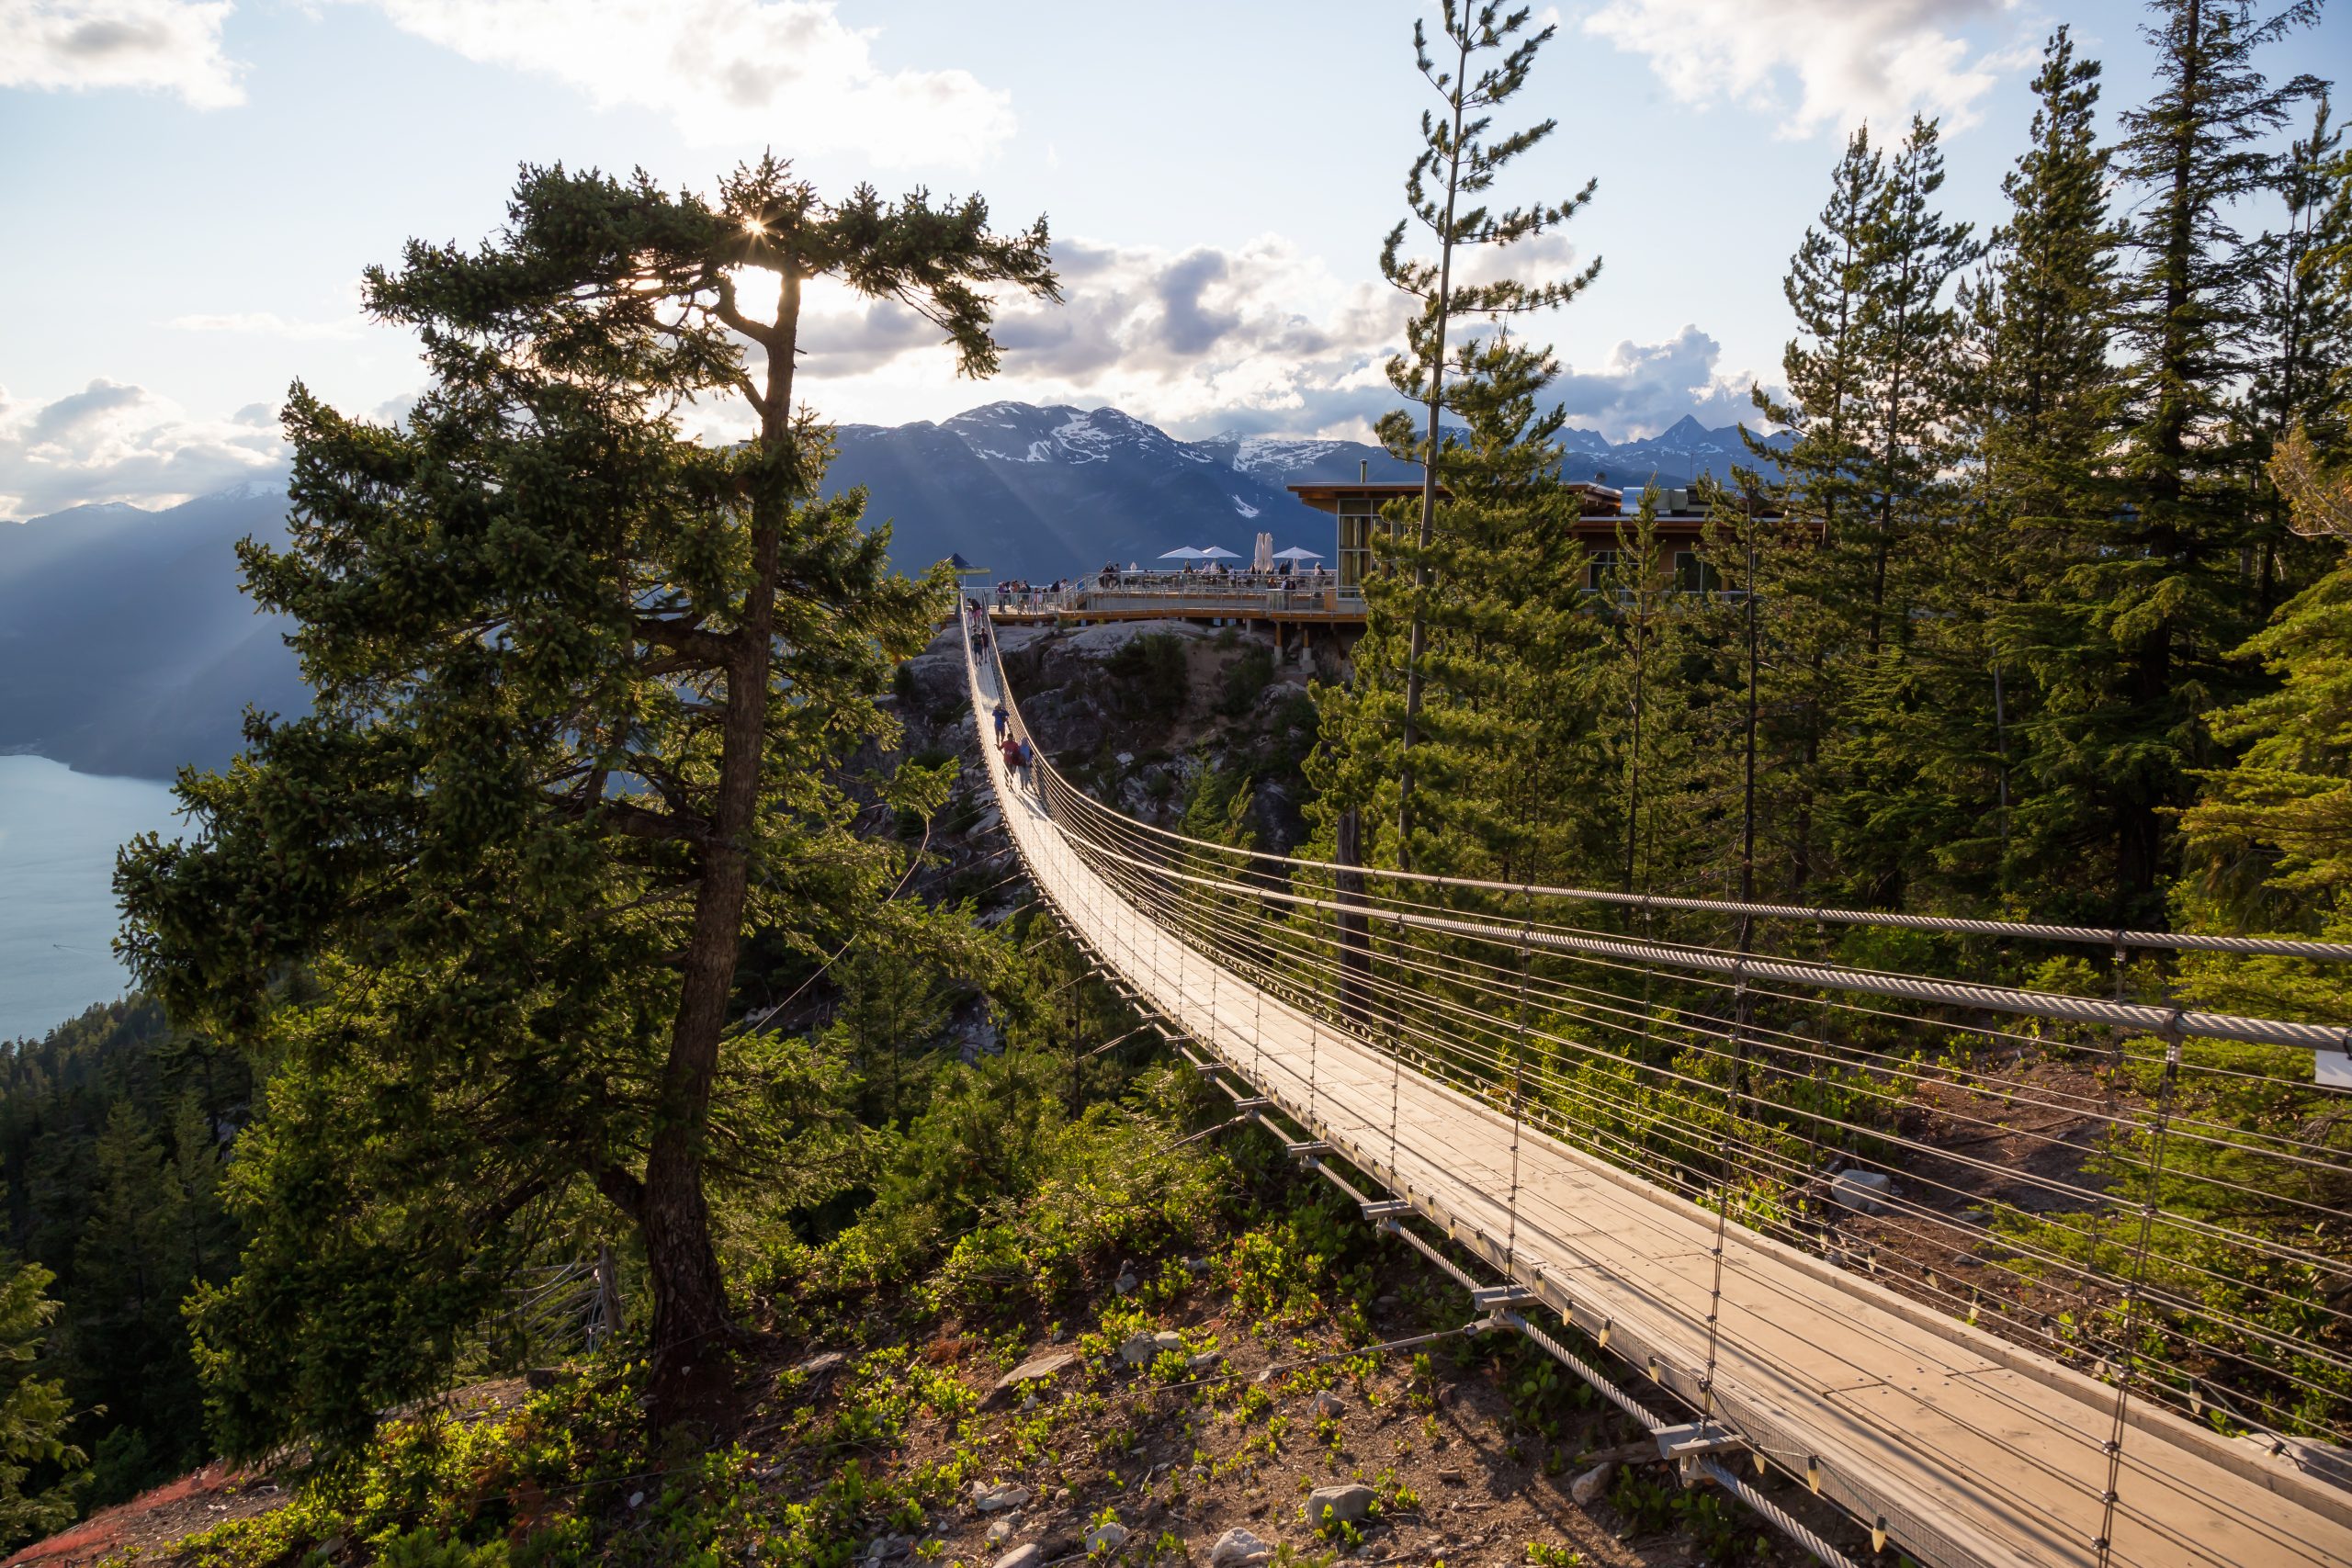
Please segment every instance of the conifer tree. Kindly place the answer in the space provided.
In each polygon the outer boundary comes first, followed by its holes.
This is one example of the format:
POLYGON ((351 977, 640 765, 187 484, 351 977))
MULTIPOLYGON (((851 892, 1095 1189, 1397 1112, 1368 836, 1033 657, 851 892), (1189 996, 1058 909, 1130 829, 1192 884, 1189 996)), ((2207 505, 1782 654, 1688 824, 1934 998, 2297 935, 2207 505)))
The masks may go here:
POLYGON ((1557 29, 1523 34, 1531 12, 1525 7, 1506 14, 1498 0, 1441 0, 1442 42, 1433 55, 1424 23, 1414 23, 1416 65, 1442 102, 1439 113, 1423 112, 1419 130, 1422 146, 1407 175, 1406 192, 1408 213, 1387 235, 1379 260, 1385 278, 1420 303, 1407 325, 1407 351, 1390 361, 1386 373, 1397 392, 1422 407, 1424 428, 1417 443, 1407 421, 1383 421, 1383 440, 1394 454, 1422 464, 1424 479, 1412 546, 1396 553, 1410 569, 1411 593, 1406 599, 1404 679, 1396 783, 1397 851, 1408 853, 1417 743, 1423 689, 1427 600, 1434 579, 1427 555, 1438 527, 1441 430, 1451 351, 1458 345, 1456 327, 1557 307, 1576 298, 1600 272, 1598 259, 1570 277, 1540 284, 1501 276, 1476 284, 1455 276, 1459 253, 1482 248, 1499 250, 1558 228, 1583 208, 1597 186, 1590 181, 1566 202, 1491 210, 1485 199, 1500 170, 1550 136, 1558 123, 1551 118, 1489 141, 1492 113, 1526 86, 1537 54, 1557 29), (1415 223, 1427 231, 1436 251, 1433 259, 1405 254, 1406 235, 1415 223), (1474 70, 1480 56, 1499 51, 1499 61, 1474 70))
POLYGON ((2049 39, 2032 87, 2037 98, 2028 149, 2002 182, 2009 214, 1993 237, 1980 332, 1983 485, 2013 528, 2061 525, 2114 501, 2101 476, 2111 444, 2115 380, 2108 355, 2115 287, 2117 236, 2108 216, 2110 154, 2098 141, 2100 64, 2077 56, 2069 28, 2062 26, 2049 39))
POLYGON ((1860 378, 1869 417, 1858 478, 1866 495, 1860 548, 1830 548, 1822 565, 1848 578, 1841 598, 1860 604, 1859 622, 1838 630, 1838 716, 1824 756, 1824 770, 1837 794, 1833 832, 1840 874, 1855 897, 1899 905, 1910 876, 1932 858, 1931 827, 1960 814, 1946 793, 1964 774, 1920 750, 1968 730, 1977 704, 1967 672, 1976 660, 1968 637, 1953 637, 1947 588, 1960 491, 1949 477, 1960 459, 1962 333, 1953 280, 1979 254, 1969 224, 1948 222, 1935 205, 1945 177, 1936 121, 1916 117, 1887 168, 1862 232, 1863 272, 1858 299, 1860 378))
POLYGON ((1865 321, 1872 276, 1871 223, 1885 184, 1884 161, 1863 127, 1851 133, 1833 174, 1831 197, 1792 255, 1782 287, 1798 328, 1783 355, 1784 401, 1754 390, 1758 411, 1794 436, 1784 453, 1745 434, 1755 456, 1780 463, 1784 480, 1774 497, 1787 518, 1784 535, 1804 547, 1770 552, 1765 575, 1774 650, 1760 703, 1771 717, 1770 761, 1764 766, 1768 836, 1779 839, 1785 897, 1797 897, 1830 870, 1825 835, 1825 750, 1841 705, 1842 679, 1850 650, 1844 631, 1862 612, 1853 564, 1864 546, 1870 493, 1864 479, 1871 425, 1865 321))
MULTIPOLYGON (((2321 456, 2299 423, 2270 466, 2301 536, 2332 558, 2332 568, 2288 603, 2242 649, 2278 679, 2277 686, 2214 717, 2220 738, 2244 748, 2231 766, 2210 775, 2204 797, 2182 817, 2189 871, 2174 900, 2186 924, 2233 931, 2267 931, 2342 940, 2352 936, 2352 455, 2321 456)), ((2340 1019, 2352 1002, 2352 987, 2325 965, 2267 962, 2209 967, 2203 995, 2221 1003, 2278 1015, 2340 1019)), ((2311 276, 2328 310, 2352 306, 2352 246, 2320 251, 2311 276)), ((2352 414, 2351 387, 2320 418, 2338 426, 2352 414)))
POLYGON ((2031 909, 2092 906, 2082 871, 2112 859, 2102 848, 2114 815, 2084 744, 2087 732, 2074 693, 2111 687, 2112 647, 2080 624, 2089 607, 2067 579, 2095 558, 2098 541, 2122 502, 2111 471, 2120 386, 2109 352, 2116 299, 2119 236, 2108 212, 2110 155, 2097 139, 2101 66, 2077 55, 2069 29, 2060 27, 2045 43, 2028 148, 2003 182, 2010 210, 1994 235, 1986 276, 1973 300, 1976 507, 1985 544, 1971 569, 1979 611, 1987 622, 1996 787, 1989 874, 1976 891, 2031 909), (2059 719, 2047 709, 2050 693, 2059 693, 2059 719))
POLYGON ((1970 224, 1948 222, 1932 203, 1946 179, 1937 122, 1917 116, 1876 193, 1862 236, 1864 279, 1858 310, 1864 389, 1870 411, 1865 460, 1858 477, 1870 495, 1871 534, 1865 652, 1873 660, 1889 638, 1899 642, 1908 631, 1908 592, 1889 575, 1902 573, 1899 548, 1906 536, 1939 522, 1944 475, 1958 455, 1949 436, 1961 323, 1948 288, 1978 255, 1970 224))
MULTIPOLYGON (((892 660, 922 646, 946 588, 891 574, 885 531, 859 528, 860 493, 820 500, 827 434, 797 399, 805 291, 819 279, 913 309, 939 328, 967 375, 996 368, 992 290, 1058 297, 1044 228, 998 234, 981 200, 885 202, 868 186, 833 203, 770 156, 722 180, 718 200, 560 168, 525 170, 503 231, 478 252, 412 242, 401 269, 367 275, 369 310, 420 333, 434 383, 400 427, 347 419, 297 385, 287 415, 296 454, 289 547, 242 551, 255 600, 292 616, 314 712, 249 727, 249 751, 226 773, 182 778, 197 835, 134 845, 119 869, 131 961, 178 1017, 277 1055, 277 1070, 232 1170, 240 1206, 257 1226, 236 1281, 195 1306, 217 1435, 232 1452, 258 1452, 299 1433, 352 1441, 386 1405, 431 1389, 527 1237, 529 1217, 577 1190, 601 1194, 636 1232, 651 1285, 651 1419, 664 1427, 698 1411, 725 1386, 732 1325, 711 1234, 709 1182, 787 1179, 807 1055, 732 1026, 736 962, 749 932, 818 955, 883 922, 901 850, 858 837, 837 773, 855 747, 893 728, 877 705, 892 660), (679 410, 732 399, 757 433, 739 446, 684 440, 679 410)), ((936 772, 910 769, 888 787, 891 805, 927 814, 944 795, 936 772)))
POLYGON ((1608 570, 1596 574, 1600 592, 1594 610, 1609 635, 1597 659, 1590 741, 1605 770, 1582 799, 1582 811, 1609 824, 1607 878, 1627 892, 1685 891, 1719 862, 1716 845, 1702 825, 1712 804, 1702 739, 1702 681, 1694 677, 1706 661, 1692 632, 1704 605, 1678 593, 1657 531, 1658 488, 1645 485, 1633 517, 1619 522, 1608 570))
POLYGON ((201 1406, 193 1373, 182 1302, 201 1279, 197 1265, 198 1230, 176 1167, 132 1106, 118 1104, 97 1144, 93 1213, 75 1252, 73 1286, 67 1297, 78 1375, 94 1387, 114 1391, 110 1413, 125 1425, 160 1434, 188 1430, 201 1422, 201 1406))
POLYGON ((1366 582, 1369 629, 1351 652, 1355 677, 1345 691, 1319 687, 1322 745, 1309 773, 1329 812, 1345 804, 1390 806, 1381 791, 1407 788, 1401 731, 1389 723, 1405 668, 1420 669, 1425 696, 1413 773, 1423 784, 1421 808, 1381 814, 1395 829, 1374 824, 1372 862, 1487 876, 1522 877, 1559 860, 1560 781, 1581 764, 1577 750, 1584 713, 1579 657, 1595 634, 1578 611, 1585 560, 1574 533, 1581 495, 1559 479, 1561 410, 1540 402, 1560 368, 1550 355, 1498 333, 1456 344, 1447 380, 1446 409, 1464 423, 1439 448, 1434 466, 1445 480, 1428 548, 1405 547, 1427 566, 1432 585, 1424 591, 1392 573, 1366 582), (1413 603, 1425 641, 1414 656, 1402 606, 1413 603))
POLYGON ((57 1380, 32 1375, 58 1304, 44 1293, 54 1275, 36 1263, 18 1263, 0 1277, 0 1551, 56 1529, 75 1517, 74 1494, 85 1479, 86 1455, 62 1438, 74 1412, 57 1380), (42 1470, 57 1478, 28 1494, 26 1482, 42 1470))
POLYGON ((2277 169, 2276 189, 2286 209, 2284 228, 2263 237, 2264 265, 2256 284, 2256 346, 2246 398, 2246 445, 2261 481, 2257 517, 2257 613, 2267 615, 2273 605, 2284 556, 2293 562, 2308 553, 2295 548, 2290 504, 2268 479, 2268 465, 2290 432, 2301 427, 2323 463, 2346 449, 2347 435, 2338 406, 2340 377, 2352 363, 2352 303, 2331 282, 2326 260, 2352 243, 2352 156, 2345 152, 2343 131, 2332 122, 2330 96, 2324 89, 2315 95, 2310 130, 2292 143, 2277 169))
POLYGON ((2150 919, 2168 855, 2164 814, 2187 800, 2189 773, 2211 756, 2204 717, 2238 682, 2225 658, 2252 628, 2256 600, 2238 567, 2255 532, 2245 476, 2248 453, 2230 404, 2249 367, 2260 253, 2233 224, 2237 202, 2263 192, 2276 178, 2276 159, 2264 141, 2285 124, 2290 106, 2318 85, 2307 76, 2274 85, 2256 64, 2260 52, 2318 17, 2317 0, 2299 0, 2266 19, 2245 0, 2153 0, 2154 21, 2143 29, 2157 55, 2154 97, 2123 116, 2117 170, 2140 193, 2126 238, 2133 261, 2119 317, 2128 357, 2122 464, 2129 502, 2098 535, 2094 557, 2073 574, 2086 634, 2114 647, 2121 663, 2113 687, 2083 693, 2082 712, 2109 729, 2086 758, 2112 807, 2114 919, 2150 919))

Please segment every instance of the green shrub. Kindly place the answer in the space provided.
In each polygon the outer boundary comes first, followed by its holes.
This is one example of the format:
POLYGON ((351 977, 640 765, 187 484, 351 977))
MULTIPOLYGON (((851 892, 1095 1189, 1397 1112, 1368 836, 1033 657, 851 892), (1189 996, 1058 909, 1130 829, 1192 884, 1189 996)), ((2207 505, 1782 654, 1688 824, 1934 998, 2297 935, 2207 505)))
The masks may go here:
POLYGON ((1214 711, 1227 718, 1246 717, 1274 676, 1274 657, 1272 649, 1262 644, 1252 643, 1223 671, 1214 711))
POLYGON ((1171 719, 1180 716, 1187 702, 1189 682, 1184 638, 1165 633, 1138 637, 1115 650, 1103 668, 1114 682, 1113 705, 1125 717, 1158 716, 1171 719))

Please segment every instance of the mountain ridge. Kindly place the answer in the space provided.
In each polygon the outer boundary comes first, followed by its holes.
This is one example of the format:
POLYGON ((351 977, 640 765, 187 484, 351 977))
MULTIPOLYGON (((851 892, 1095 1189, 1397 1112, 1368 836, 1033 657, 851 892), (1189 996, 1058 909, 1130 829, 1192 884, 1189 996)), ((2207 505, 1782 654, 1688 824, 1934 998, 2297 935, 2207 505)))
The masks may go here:
MULTIPOLYGON (((257 615, 240 591, 233 543, 249 535, 274 544, 285 539, 284 484, 249 480, 166 509, 99 502, 0 526, 0 752, 36 752, 88 773, 169 779, 182 764, 220 767, 237 750, 246 705, 291 714, 309 705, 282 618, 257 615)), ((997 400, 937 422, 839 426, 827 493, 865 485, 870 525, 890 524, 892 557, 910 571, 956 553, 1000 576, 1045 580, 1090 572, 1107 560, 1146 561, 1178 545, 1218 545, 1247 557, 1260 530, 1328 552, 1333 525, 1284 488, 1311 480, 1417 480, 1420 470, 1363 441, 1220 434, 1189 442, 1120 410, 997 400)), ((1688 417, 1655 438, 1616 444, 1588 432, 1563 432, 1565 472, 1681 483, 1710 464, 1725 475, 1738 446, 1736 427, 1711 431, 1688 417)))
MULTIPOLYGON (((1091 570, 1105 560, 1141 561, 1178 545, 1217 545, 1247 556, 1259 530, 1274 531, 1279 543, 1326 544, 1329 523, 1288 492, 1288 484, 1355 479, 1413 480, 1420 471, 1374 444, 1347 438, 1255 436, 1231 431, 1187 441, 1108 404, 1092 409, 1000 400, 935 422, 841 425, 826 492, 866 487, 869 519, 892 523, 893 555, 909 566, 958 554, 1002 576, 1046 579, 1091 570)), ((1703 472, 1728 480, 1733 465, 1759 466, 1777 478, 1777 464, 1756 464, 1735 424, 1711 429, 1689 413, 1657 436, 1613 443, 1593 430, 1562 431, 1563 474, 1611 485, 1686 485, 1703 472)), ((1784 450, 1790 437, 1776 434, 1762 439, 1784 450)))

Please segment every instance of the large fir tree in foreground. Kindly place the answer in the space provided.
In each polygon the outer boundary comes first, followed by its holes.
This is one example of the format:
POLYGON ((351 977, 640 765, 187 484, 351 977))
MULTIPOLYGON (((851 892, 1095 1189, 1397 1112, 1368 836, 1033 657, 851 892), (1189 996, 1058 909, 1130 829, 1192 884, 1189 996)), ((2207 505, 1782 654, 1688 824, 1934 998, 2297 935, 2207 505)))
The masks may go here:
MULTIPOLYGON (((290 615, 316 711, 250 728, 250 749, 226 773, 182 778, 193 836, 134 845, 120 867, 130 960, 179 1019, 250 1041, 276 1063, 259 1122, 243 1134, 233 1179, 254 1232, 234 1284, 201 1295, 193 1312, 219 1437, 248 1454, 300 1433, 351 1438, 383 1406, 433 1389, 536 1224, 596 1193, 641 1237, 651 1289, 654 1420, 690 1416, 722 1381, 731 1333, 706 1186, 787 1173, 812 1070, 801 1048, 731 1027, 737 955, 751 931, 816 952, 888 920, 900 852, 854 836, 838 772, 856 746, 891 731, 874 700, 946 603, 941 585, 892 575, 882 532, 859 528, 860 494, 818 500, 827 435, 795 401, 804 289, 820 277, 916 310, 940 327, 967 375, 994 370, 990 288, 1056 295, 1044 228, 997 234, 981 201, 885 203, 868 187, 831 204, 771 157, 723 181, 718 201, 562 168, 526 170, 503 231, 477 252, 413 242, 398 272, 370 269, 368 308, 420 335, 434 382, 399 428, 349 420, 297 386, 287 416, 296 455, 290 547, 243 551, 255 601, 290 615), (738 446, 685 440, 681 410, 729 400, 755 430, 738 446)), ((892 787, 908 807, 935 806, 939 780, 908 773, 892 787)))

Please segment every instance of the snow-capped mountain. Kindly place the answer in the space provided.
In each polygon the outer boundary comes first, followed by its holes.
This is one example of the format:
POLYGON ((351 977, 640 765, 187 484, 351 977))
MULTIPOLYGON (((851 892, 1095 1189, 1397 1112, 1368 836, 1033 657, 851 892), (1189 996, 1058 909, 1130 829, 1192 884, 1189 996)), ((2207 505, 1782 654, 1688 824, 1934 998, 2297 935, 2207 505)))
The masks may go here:
MULTIPOLYGON (((1289 494, 1287 485, 1319 480, 1419 479, 1419 469, 1367 442, 1223 434, 1186 442, 1113 407, 1090 410, 1007 401, 984 405, 940 423, 843 426, 828 488, 867 487, 869 519, 892 525, 892 554, 910 569, 956 552, 1001 575, 1043 580, 1089 571, 1107 561, 1143 561, 1178 545, 1217 545, 1246 556, 1258 531, 1273 531, 1277 544, 1326 547, 1331 525, 1289 494)), ((1616 444, 1588 429, 1563 432, 1566 476, 1623 486, 1686 484, 1702 471, 1727 479, 1733 465, 1754 466, 1735 425, 1711 431, 1688 416, 1657 437, 1616 444)))
MULTIPOLYGON (((240 590, 233 542, 249 534, 274 544, 285 538, 283 483, 261 480, 155 512, 111 503, 0 525, 0 751, 34 750, 88 771, 167 777, 184 761, 218 766, 236 749, 243 706, 300 712, 308 701, 278 618, 256 615, 240 590)), ((1333 525, 1283 487, 1317 479, 1417 480, 1419 471, 1364 442, 1224 435, 1187 442, 1119 411, 998 402, 936 423, 842 428, 828 487, 867 486, 869 521, 892 524, 892 556, 910 571, 954 553, 1000 574, 1039 581, 1090 572, 1106 561, 1145 561, 1177 545, 1218 545, 1246 558, 1259 531, 1272 531, 1278 545, 1329 550, 1333 525)), ((1610 484, 1684 483, 1693 473, 1746 461, 1736 429, 1709 431, 1688 418, 1653 440, 1611 444, 1592 432, 1565 433, 1567 478, 1603 474, 1610 484)))

